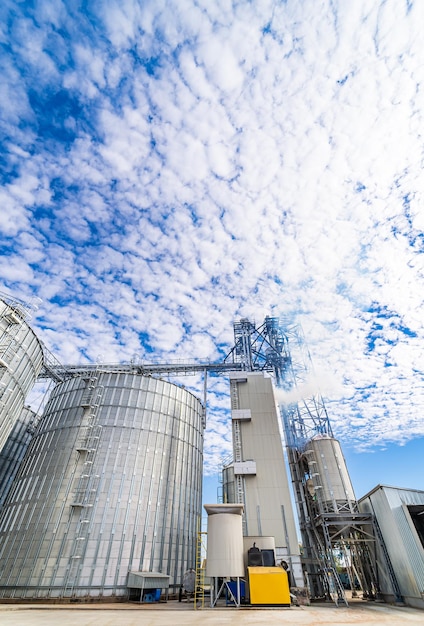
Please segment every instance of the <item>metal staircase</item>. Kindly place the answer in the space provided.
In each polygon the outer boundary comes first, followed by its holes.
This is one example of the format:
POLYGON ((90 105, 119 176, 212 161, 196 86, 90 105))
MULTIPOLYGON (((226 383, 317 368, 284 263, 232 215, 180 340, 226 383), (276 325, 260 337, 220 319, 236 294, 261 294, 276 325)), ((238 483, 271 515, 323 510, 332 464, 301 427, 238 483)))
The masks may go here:
POLYGON ((341 604, 348 606, 348 604, 344 588, 341 582, 336 569, 332 567, 326 567, 323 569, 328 586, 328 591, 331 598, 337 607, 341 604))
POLYGON ((204 608, 205 592, 205 567, 204 554, 206 554, 206 543, 207 533, 199 530, 197 534, 196 553, 195 583, 194 596, 194 609, 204 608))

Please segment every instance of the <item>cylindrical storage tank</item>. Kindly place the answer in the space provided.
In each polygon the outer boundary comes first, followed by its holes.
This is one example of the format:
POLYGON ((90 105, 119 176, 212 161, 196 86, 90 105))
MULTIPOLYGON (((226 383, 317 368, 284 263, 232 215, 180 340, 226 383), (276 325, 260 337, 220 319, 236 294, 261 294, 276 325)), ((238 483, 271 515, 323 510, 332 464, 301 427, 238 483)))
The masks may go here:
POLYGON ((25 320, 28 314, 27 310, 19 303, 12 300, 0 299, 0 450, 2 449, 15 423, 18 419, 24 406, 26 396, 32 388, 42 367, 43 361, 43 350, 40 342, 25 320))
POLYGON ((203 445, 202 404, 194 395, 185 389, 165 381, 128 372, 98 371, 66 380, 56 386, 51 395, 38 430, 30 445, 0 518, 0 597, 128 597, 127 580, 129 571, 159 572, 170 576, 170 585, 180 585, 185 571, 194 566, 197 534, 201 511, 202 456, 203 445))
POLYGON ((3 448, 0 453, 0 509, 2 508, 17 472, 35 432, 35 429, 40 419, 38 415, 28 407, 24 407, 9 436, 3 448))
POLYGON ((353 488, 339 441, 327 436, 317 436, 306 445, 306 454, 312 479, 313 487, 317 498, 326 512, 356 511, 356 501, 353 488))
POLYGON ((208 519, 207 534, 208 538, 207 545, 206 576, 211 577, 244 577, 244 562, 243 557, 244 553, 242 520, 243 508, 243 504, 205 504, 204 507, 208 515, 208 519))
POLYGON ((226 465, 222 470, 222 494, 224 503, 233 503, 237 501, 236 490, 236 481, 234 471, 234 464, 226 465))

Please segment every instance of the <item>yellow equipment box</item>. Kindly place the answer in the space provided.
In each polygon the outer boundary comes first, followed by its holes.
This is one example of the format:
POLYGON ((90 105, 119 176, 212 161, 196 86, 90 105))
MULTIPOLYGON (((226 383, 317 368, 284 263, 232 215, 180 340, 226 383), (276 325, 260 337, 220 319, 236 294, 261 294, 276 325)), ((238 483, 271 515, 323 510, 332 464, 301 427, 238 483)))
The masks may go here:
POLYGON ((248 571, 250 598, 250 604, 255 605, 281 605, 290 606, 290 593, 287 573, 283 568, 277 567, 265 567, 261 566, 255 567, 247 567, 248 571))

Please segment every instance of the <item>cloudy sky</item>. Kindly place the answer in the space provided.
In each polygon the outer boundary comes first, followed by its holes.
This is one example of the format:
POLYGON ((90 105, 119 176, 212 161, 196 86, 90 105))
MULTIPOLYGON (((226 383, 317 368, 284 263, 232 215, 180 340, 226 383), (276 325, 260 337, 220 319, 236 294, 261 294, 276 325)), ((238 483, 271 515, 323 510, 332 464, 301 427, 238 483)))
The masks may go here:
MULTIPOLYGON (((260 323, 266 314, 279 315, 302 326, 335 432, 356 464, 376 463, 381 452, 401 465, 424 454, 423 313, 424 237, 423 178, 424 140, 424 49, 422 45, 423 2, 408 0, 169 0, 3 1, 0 8, 1 134, 0 274, 3 291, 20 298, 43 300, 32 324, 45 344, 63 362, 193 359, 221 359, 232 345, 232 321, 245 316, 260 323)), ((229 450, 228 424, 222 419, 227 381, 212 380, 206 461, 213 474, 220 449, 229 450)), ((371 484, 389 481, 379 473, 371 484)))

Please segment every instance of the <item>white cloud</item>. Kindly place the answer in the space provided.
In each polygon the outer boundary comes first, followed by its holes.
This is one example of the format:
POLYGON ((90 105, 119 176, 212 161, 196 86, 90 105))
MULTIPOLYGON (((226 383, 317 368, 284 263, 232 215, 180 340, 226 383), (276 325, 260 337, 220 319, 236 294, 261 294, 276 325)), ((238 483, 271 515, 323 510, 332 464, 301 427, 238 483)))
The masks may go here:
POLYGON ((196 49, 196 60, 204 66, 207 78, 220 90, 226 93, 238 92, 242 87, 244 76, 237 58, 230 45, 221 37, 210 36, 207 40, 200 43, 196 49))
MULTIPOLYGON (((424 435, 420 419, 424 400, 422 374, 423 211, 422 70, 424 63, 420 30, 424 8, 413 2, 408 12, 387 2, 288 3, 207 1, 115 2, 111 0, 86 16, 70 13, 62 3, 36 8, 34 20, 22 6, 10 17, 9 54, 3 58, 2 131, 7 136, 1 193, 2 278, 8 291, 39 294, 44 300, 35 324, 44 341, 63 361, 96 360, 99 345, 106 360, 119 361, 154 350, 155 359, 216 356, 232 345, 232 321, 242 315, 260 322, 270 311, 302 322, 318 374, 326 371, 324 389, 336 433, 362 447, 424 435)), ((230 449, 223 383, 219 392, 213 396, 207 435, 207 466, 213 468, 221 449, 230 449)))

